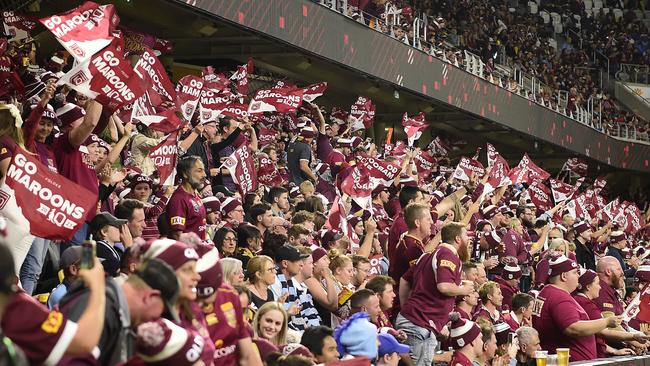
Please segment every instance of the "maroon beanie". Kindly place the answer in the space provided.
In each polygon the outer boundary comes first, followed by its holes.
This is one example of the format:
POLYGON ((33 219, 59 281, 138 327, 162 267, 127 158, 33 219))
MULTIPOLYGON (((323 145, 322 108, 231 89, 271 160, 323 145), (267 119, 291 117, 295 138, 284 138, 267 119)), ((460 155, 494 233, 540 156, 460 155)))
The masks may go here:
POLYGON ((221 266, 219 260, 219 254, 217 248, 213 247, 206 253, 205 252, 197 262, 197 272, 202 276, 197 286, 197 293, 199 297, 204 298, 208 297, 217 291, 217 290, 221 285, 223 281, 223 275, 221 266))
POLYGON ((199 256, 195 249, 182 242, 171 239, 157 239, 145 244, 144 253, 144 257, 148 259, 156 258, 168 264, 172 269, 177 270, 186 263, 193 260, 197 261, 199 256))
POLYGON ((592 283, 597 276, 597 274, 595 271, 587 269, 588 270, 582 270, 579 279, 578 290, 582 290, 586 289, 587 286, 592 283))
POLYGON ((549 278, 551 278, 561 274, 572 270, 578 268, 576 262, 570 259, 562 254, 554 254, 549 260, 549 278))
POLYGON ((196 332, 179 326, 164 318, 157 319, 159 320, 144 323, 138 326, 137 331, 137 338, 136 345, 138 354, 147 365, 193 365, 201 358, 205 343, 203 338, 196 332))
POLYGON ((451 323, 449 339, 453 348, 457 350, 462 348, 466 345, 471 344, 477 337, 481 336, 481 331, 478 325, 472 321, 468 320, 462 319, 458 313, 451 313, 450 316, 451 323))
POLYGON ((84 110, 75 104, 71 103, 67 103, 56 110, 56 114, 60 121, 62 127, 66 127, 73 122, 85 116, 85 110, 84 110))

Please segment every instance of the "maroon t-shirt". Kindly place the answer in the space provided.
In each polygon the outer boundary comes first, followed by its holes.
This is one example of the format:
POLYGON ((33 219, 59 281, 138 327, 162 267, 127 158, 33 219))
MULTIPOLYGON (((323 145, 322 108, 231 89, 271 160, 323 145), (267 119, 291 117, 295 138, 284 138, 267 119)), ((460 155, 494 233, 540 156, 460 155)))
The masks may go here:
MULTIPOLYGON (((69 131, 56 139, 52 147, 54 153, 58 171, 61 175, 82 186, 91 192, 97 197, 99 193, 99 182, 96 171, 85 146, 73 146, 69 140, 69 131)), ((90 210, 86 218, 87 222, 93 219, 96 213, 95 210, 90 210)))
POLYGON ((538 263, 535 270, 535 288, 541 288, 545 285, 548 278, 550 266, 549 265, 549 260, 546 258, 542 258, 538 263))
POLYGON ((199 196, 192 194, 186 192, 182 187, 178 187, 169 199, 167 206, 167 214, 169 218, 171 226, 171 230, 175 231, 190 232, 196 233, 202 241, 206 239, 206 211, 199 196))
POLYGON ((540 339, 541 348, 550 352, 555 353, 557 348, 571 348, 570 357, 571 362, 595 359, 597 354, 595 336, 577 337, 570 337, 564 334, 564 330, 577 321, 586 320, 590 320, 588 315, 584 310, 569 293, 552 285, 546 285, 537 297, 533 311, 533 327, 538 330, 540 339))
POLYGON ((520 325, 517 321, 512 315, 512 313, 507 313, 509 314, 503 315, 503 321, 509 325, 512 332, 515 332, 520 326, 520 325))
POLYGON ((0 161, 7 159, 11 159, 13 156, 17 145, 15 141, 11 138, 8 136, 2 136, 4 137, 0 137, 0 161))
POLYGON ((597 305, 601 312, 612 312, 616 315, 619 315, 623 313, 624 309, 623 303, 617 291, 614 290, 610 285, 603 281, 600 281, 601 287, 599 294, 597 298, 592 301, 597 305))
POLYGON ((214 355, 214 365, 234 366, 237 365, 237 343, 242 339, 252 337, 245 325, 242 309, 238 293, 227 284, 223 284, 217 291, 214 303, 204 306, 203 311, 205 318, 209 335, 216 348, 214 355))
POLYGON ((479 308, 479 310, 474 314, 474 318, 473 320, 475 321, 480 318, 484 318, 485 320, 490 321, 494 326, 495 324, 503 322, 503 319, 500 311, 497 310, 495 313, 491 313, 483 306, 479 308))
POLYGON ((459 313, 461 319, 472 320, 472 319, 471 315, 461 308, 457 306, 455 306, 453 311, 459 313))
POLYGON ((5 335, 24 351, 31 364, 36 365, 46 364, 51 365, 58 363, 72 341, 77 331, 77 324, 64 318, 63 314, 58 311, 50 311, 24 292, 20 291, 11 295, 0 322, 0 327, 5 335))
POLYGON ((41 143, 36 141, 35 144, 37 153, 38 153, 40 161, 48 167, 53 173, 58 173, 58 171, 54 154, 48 145, 41 143))
POLYGON ((519 264, 523 264, 528 262, 528 258, 529 254, 526 249, 524 241, 521 235, 517 233, 514 229, 510 229, 502 238, 502 242, 505 248, 505 252, 502 256, 507 256, 516 257, 519 264))
MULTIPOLYGON (((590 320, 597 320, 603 318, 600 310, 596 303, 592 300, 588 298, 583 294, 577 294, 573 296, 576 301, 585 311, 589 317, 590 320)), ((606 352, 607 345, 605 339, 601 335, 596 334, 596 338, 597 358, 604 358, 608 356, 606 352)))
POLYGON ((402 238, 393 252, 394 254, 393 259, 390 260, 388 270, 389 274, 396 284, 399 283, 400 279, 411 266, 415 265, 416 261, 424 252, 424 244, 418 239, 407 234, 402 237, 402 238))
POLYGON ((457 351, 455 351, 451 360, 448 364, 448 366, 473 366, 472 362, 468 357, 461 353, 457 351))
POLYGON ((197 332, 204 340, 204 347, 200 357, 205 365, 211 365, 213 361, 215 350, 215 344, 211 339, 210 335, 207 328, 206 319, 202 310, 196 302, 190 302, 189 308, 192 314, 191 318, 183 311, 179 311, 180 323, 176 323, 183 328, 197 332))
POLYGON ((461 262, 455 250, 444 244, 440 244, 433 253, 425 254, 409 272, 413 275, 410 277, 412 290, 408 301, 402 305, 402 315, 416 325, 431 330, 438 334, 448 321, 449 315, 455 304, 455 297, 442 294, 437 288, 436 283, 453 283, 460 286, 461 280, 461 262))

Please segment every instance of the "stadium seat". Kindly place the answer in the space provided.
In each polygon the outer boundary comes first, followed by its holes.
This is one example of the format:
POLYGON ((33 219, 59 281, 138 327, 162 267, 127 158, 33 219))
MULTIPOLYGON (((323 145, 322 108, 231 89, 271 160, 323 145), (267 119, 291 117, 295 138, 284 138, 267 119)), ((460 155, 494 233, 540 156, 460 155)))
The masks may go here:
POLYGON ((587 10, 591 10, 593 6, 593 4, 591 0, 584 0, 585 9, 587 10))
POLYGON ((537 3, 530 1, 528 3, 528 7, 530 11, 531 14, 537 14, 538 10, 538 6, 537 3))
POLYGON ((557 34, 561 34, 563 31, 563 27, 561 23, 555 23, 553 24, 554 28, 554 32, 557 34))
POLYGON ((607 14, 611 11, 610 10, 609 8, 604 8, 602 9, 603 13, 603 14, 607 14))
POLYGON ((603 4, 602 0, 594 0, 593 4, 593 8, 595 9, 599 9, 603 8, 603 4))
POLYGON ((549 42, 549 46, 550 46, 556 50, 557 50, 557 41, 555 39, 551 38, 549 38, 548 41, 549 42))

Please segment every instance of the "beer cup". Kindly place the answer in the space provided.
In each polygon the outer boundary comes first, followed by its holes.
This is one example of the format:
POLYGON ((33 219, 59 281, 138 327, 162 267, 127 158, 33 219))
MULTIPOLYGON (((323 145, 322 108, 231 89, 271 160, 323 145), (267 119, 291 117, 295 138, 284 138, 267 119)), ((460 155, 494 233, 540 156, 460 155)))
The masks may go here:
POLYGON ((536 366, 545 366, 547 365, 547 361, 548 351, 544 351, 542 350, 540 351, 535 351, 535 354, 536 366))
POLYGON ((568 348, 557 348, 556 350, 558 361, 558 366, 568 366, 569 362, 569 353, 570 349, 568 348))

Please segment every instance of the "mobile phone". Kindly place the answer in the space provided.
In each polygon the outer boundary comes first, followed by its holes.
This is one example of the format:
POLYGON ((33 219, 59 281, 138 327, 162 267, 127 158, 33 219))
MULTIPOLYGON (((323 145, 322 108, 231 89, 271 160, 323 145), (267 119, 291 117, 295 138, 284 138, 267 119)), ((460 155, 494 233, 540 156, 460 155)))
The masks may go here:
POLYGON ((508 334, 508 343, 511 344, 515 344, 515 343, 517 340, 517 336, 515 332, 512 332, 508 334))
POLYGON ((80 269, 92 269, 94 265, 94 260, 96 256, 96 242, 92 238, 92 234, 89 239, 85 240, 82 244, 82 249, 80 263, 80 269))

